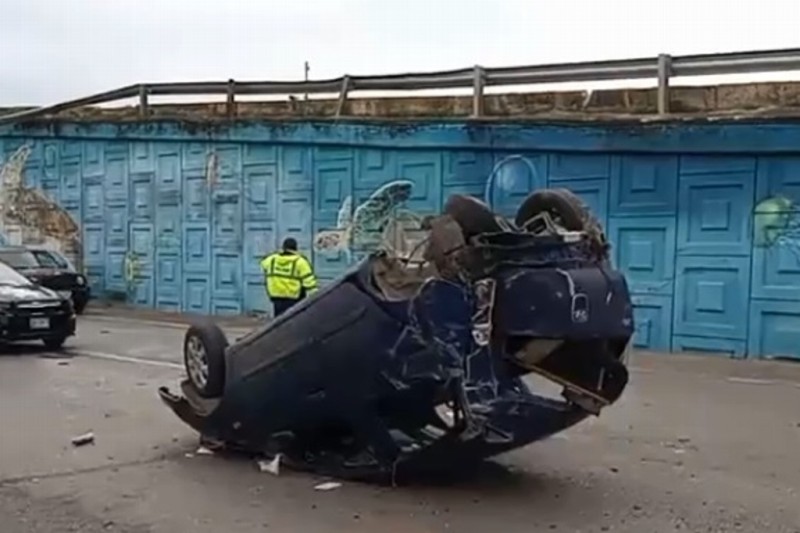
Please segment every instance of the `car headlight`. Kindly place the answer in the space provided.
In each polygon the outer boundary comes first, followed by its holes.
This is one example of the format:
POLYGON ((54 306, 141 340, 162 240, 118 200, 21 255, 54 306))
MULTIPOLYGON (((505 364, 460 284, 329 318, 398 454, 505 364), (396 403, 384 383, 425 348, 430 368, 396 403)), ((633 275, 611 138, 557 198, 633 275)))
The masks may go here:
POLYGON ((82 275, 78 275, 76 279, 76 281, 77 285, 82 286, 85 284, 85 279, 82 275))

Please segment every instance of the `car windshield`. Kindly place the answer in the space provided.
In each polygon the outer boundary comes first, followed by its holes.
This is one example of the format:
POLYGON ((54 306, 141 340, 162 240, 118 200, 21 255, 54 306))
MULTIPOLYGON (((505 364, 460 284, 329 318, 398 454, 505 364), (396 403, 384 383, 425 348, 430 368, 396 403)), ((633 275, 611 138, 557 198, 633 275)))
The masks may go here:
POLYGON ((20 270, 41 268, 40 264, 32 253, 24 250, 20 251, 13 250, 4 250, 0 252, 0 260, 12 268, 20 270))
POLYGON ((45 250, 35 250, 31 252, 34 257, 38 265, 45 268, 58 268, 67 269, 68 265, 64 259, 49 251, 45 250))
POLYGON ((5 263, 0 262, 0 285, 25 286, 31 285, 31 282, 25 277, 5 263))

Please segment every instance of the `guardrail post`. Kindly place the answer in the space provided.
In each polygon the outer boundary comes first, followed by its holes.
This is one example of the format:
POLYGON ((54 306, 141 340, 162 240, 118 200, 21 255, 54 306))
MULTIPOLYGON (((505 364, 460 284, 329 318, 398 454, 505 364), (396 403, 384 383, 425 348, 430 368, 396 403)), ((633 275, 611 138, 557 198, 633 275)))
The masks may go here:
POLYGON ((147 118, 149 115, 148 87, 144 84, 139 85, 139 114, 141 118, 147 118))
POLYGON ((484 70, 480 65, 475 65, 473 73, 473 117, 480 117, 484 115, 484 98, 485 74, 484 70))
POLYGON ((233 79, 229 79, 227 88, 226 111, 227 117, 230 119, 235 117, 237 113, 235 97, 235 82, 233 79))
POLYGON ((351 84, 349 75, 345 75, 342 82, 335 116, 340 117, 344 112, 351 84))
POLYGON ((670 89, 669 84, 671 72, 671 56, 667 54, 660 54, 658 57, 658 84, 657 105, 658 113, 662 115, 670 113, 670 89))

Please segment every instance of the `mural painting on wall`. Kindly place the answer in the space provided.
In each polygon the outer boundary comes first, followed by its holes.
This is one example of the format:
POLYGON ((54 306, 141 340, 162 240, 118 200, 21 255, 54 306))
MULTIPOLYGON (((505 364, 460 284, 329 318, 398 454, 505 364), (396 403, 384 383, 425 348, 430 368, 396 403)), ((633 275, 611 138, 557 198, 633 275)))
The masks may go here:
POLYGON ((30 143, 21 146, 4 162, 0 162, 0 243, 7 245, 44 245, 63 252, 80 266, 81 242, 79 225, 70 214, 42 191, 25 185, 24 169, 32 150, 30 143))
MULTIPOLYGON (((340 207, 335 228, 320 231, 315 235, 314 250, 320 253, 345 253, 348 262, 352 261, 354 253, 382 250, 394 255, 409 259, 419 259, 423 251, 420 245, 426 237, 426 232, 423 228, 423 219, 433 213, 418 213, 406 207, 406 202, 411 196, 415 184, 411 181, 399 179, 385 184, 373 192, 368 199, 354 208, 352 196, 346 197, 340 207)), ((494 165, 484 184, 484 201, 492 206, 494 192, 505 192, 530 186, 539 180, 535 166, 526 156, 515 154, 504 157, 494 165)))
POLYGON ((764 199, 756 205, 754 220, 754 242, 756 246, 764 248, 775 247, 781 247, 791 252, 800 263, 800 205, 791 199, 784 196, 775 196, 764 199))
POLYGON ((422 228, 423 216, 404 206, 410 197, 414 186, 413 182, 405 180, 396 180, 385 184, 372 193, 365 201, 354 208, 352 195, 345 198, 340 207, 335 228, 321 231, 314 238, 314 249, 320 253, 344 252, 350 262, 354 253, 383 250, 393 255, 410 259, 421 253, 419 244, 425 239, 425 232, 422 228))

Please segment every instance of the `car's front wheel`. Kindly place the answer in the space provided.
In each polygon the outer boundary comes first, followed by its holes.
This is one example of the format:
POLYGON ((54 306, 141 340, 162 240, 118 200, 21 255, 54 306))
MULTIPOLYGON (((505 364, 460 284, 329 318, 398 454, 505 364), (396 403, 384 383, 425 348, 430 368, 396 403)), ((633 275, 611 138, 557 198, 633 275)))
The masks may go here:
POLYGON ((225 354, 228 344, 224 332, 215 324, 209 321, 193 324, 187 331, 184 341, 184 365, 190 382, 201 397, 212 398, 220 396, 223 392, 225 379, 225 354))

